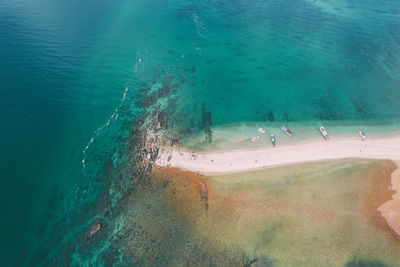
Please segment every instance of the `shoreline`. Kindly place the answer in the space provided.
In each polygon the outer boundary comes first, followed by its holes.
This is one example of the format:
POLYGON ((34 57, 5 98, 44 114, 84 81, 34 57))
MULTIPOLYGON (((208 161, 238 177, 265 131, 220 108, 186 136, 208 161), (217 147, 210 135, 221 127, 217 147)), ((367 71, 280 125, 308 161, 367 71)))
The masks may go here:
POLYGON ((352 158, 387 159, 395 161, 400 161, 400 135, 392 137, 380 138, 368 138, 362 141, 358 138, 332 138, 328 141, 316 139, 285 144, 274 147, 270 146, 208 152, 192 152, 182 149, 161 149, 160 154, 154 163, 161 167, 175 167, 205 174, 212 174, 214 175, 249 171, 302 163, 337 159, 352 158))
POLYGON ((396 208, 400 206, 400 161, 395 161, 397 168, 391 175, 391 188, 394 192, 391 199, 379 206, 378 209, 382 216, 387 222, 390 228, 394 230, 399 237, 400 235, 400 212, 398 208, 396 208))
POLYGON ((160 154, 154 163, 160 167, 174 167, 206 175, 211 175, 215 176, 261 170, 270 168, 315 162, 316 163, 330 160, 363 158, 364 159, 374 159, 391 160, 399 167, 391 174, 390 189, 394 191, 391 199, 379 205, 376 210, 386 221, 388 225, 395 233, 399 238, 400 234, 400 213, 397 207, 400 207, 400 135, 395 137, 379 138, 368 138, 362 141, 358 138, 333 138, 327 141, 321 140, 306 141, 287 144, 276 147, 252 148, 243 149, 196 153, 183 150, 175 150, 161 149, 160 154))
MULTIPOLYGON (((301 142, 307 142, 315 140, 320 140, 320 134, 318 130, 319 123, 313 122, 295 122, 287 124, 278 123, 243 122, 237 123, 219 125, 212 128, 212 144, 206 142, 203 130, 192 134, 183 138, 183 145, 186 149, 205 152, 209 152, 235 149, 245 149, 250 147, 257 148, 261 148, 270 144, 269 134, 274 134, 279 145, 290 144, 301 142), (281 129, 283 125, 287 126, 296 134, 292 137, 288 137, 281 129), (249 144, 249 140, 255 136, 260 136, 262 139, 257 142, 249 144), (257 128, 264 128, 265 134, 258 132, 257 128)), ((381 124, 374 122, 341 121, 336 123, 332 122, 325 122, 324 125, 331 137, 338 138, 350 138, 359 136, 358 129, 366 129, 368 137, 381 138, 386 138, 399 136, 400 123, 392 121, 391 123, 381 124)))

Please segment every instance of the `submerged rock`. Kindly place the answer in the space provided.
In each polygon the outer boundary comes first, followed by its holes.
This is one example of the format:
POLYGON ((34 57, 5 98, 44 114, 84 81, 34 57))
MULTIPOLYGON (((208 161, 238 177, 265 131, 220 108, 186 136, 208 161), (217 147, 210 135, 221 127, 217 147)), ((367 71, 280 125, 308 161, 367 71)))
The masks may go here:
POLYGON ((205 106, 203 104, 202 111, 202 127, 206 135, 206 141, 210 144, 212 141, 212 132, 211 128, 212 124, 212 113, 206 110, 205 106))
POLYGON ((85 234, 84 239, 83 241, 86 242, 90 240, 102 229, 102 225, 99 221, 95 221, 95 222, 91 224, 85 234))

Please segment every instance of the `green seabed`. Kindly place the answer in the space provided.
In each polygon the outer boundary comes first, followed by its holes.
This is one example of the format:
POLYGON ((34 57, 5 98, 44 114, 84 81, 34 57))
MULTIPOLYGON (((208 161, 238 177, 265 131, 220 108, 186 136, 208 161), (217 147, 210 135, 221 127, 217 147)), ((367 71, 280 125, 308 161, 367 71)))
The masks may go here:
POLYGON ((277 266, 344 266, 351 258, 374 260, 394 265, 400 261, 398 250, 400 241, 388 227, 376 208, 390 198, 390 174, 396 167, 388 161, 339 160, 310 164, 303 164, 282 168, 224 176, 212 177, 210 183, 214 190, 215 200, 210 196, 210 206, 228 202, 224 219, 225 227, 218 228, 225 240, 240 244, 249 251, 266 255, 272 258, 277 266))
MULTIPOLYGON (((147 254, 139 251, 138 245, 143 241, 139 237, 128 242, 129 251, 145 262, 150 254, 162 249, 156 246, 168 246, 169 242, 183 241, 175 246, 180 248, 188 247, 184 256, 174 258, 175 249, 170 249, 171 259, 166 264, 185 264, 201 261, 204 265, 215 264, 219 266, 238 266, 253 262, 255 266, 397 266, 400 261, 399 245, 400 241, 377 210, 378 206, 390 199, 393 192, 389 190, 391 172, 397 167, 390 161, 364 160, 337 160, 243 173, 205 177, 176 170, 156 171, 153 178, 155 193, 158 197, 150 202, 146 218, 135 218, 134 222, 142 225, 147 220, 155 224, 144 226, 145 231, 150 231, 149 239, 158 240, 147 254), (203 187, 204 183, 207 189, 205 198, 203 187)), ((149 191, 144 190, 142 201, 151 201, 149 191)), ((130 203, 138 208, 137 200, 132 195, 130 203)), ((159 263, 157 258, 149 262, 159 263)))

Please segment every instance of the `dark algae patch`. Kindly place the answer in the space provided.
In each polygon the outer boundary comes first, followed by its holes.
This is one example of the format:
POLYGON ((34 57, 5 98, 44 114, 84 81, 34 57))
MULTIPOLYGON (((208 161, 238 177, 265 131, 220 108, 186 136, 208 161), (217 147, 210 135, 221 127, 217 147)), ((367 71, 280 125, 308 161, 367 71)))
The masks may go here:
POLYGON ((211 112, 207 111, 205 106, 203 103, 202 110, 202 127, 204 131, 206 141, 208 144, 212 143, 212 132, 211 128, 212 124, 212 116, 211 112))
POLYGON ((233 244, 227 244, 219 240, 212 232, 206 233, 202 232, 204 227, 211 232, 213 219, 208 217, 208 198, 211 193, 206 178, 194 173, 177 169, 162 169, 154 168, 149 178, 149 184, 139 187, 137 193, 128 197, 124 204, 126 212, 135 210, 126 226, 129 230, 124 238, 125 242, 124 253, 131 263, 135 266, 273 266, 272 261, 265 257, 253 257, 233 244))
POLYGON ((357 259, 353 259, 344 265, 344 267, 390 267, 393 265, 389 265, 377 260, 367 260, 357 259))

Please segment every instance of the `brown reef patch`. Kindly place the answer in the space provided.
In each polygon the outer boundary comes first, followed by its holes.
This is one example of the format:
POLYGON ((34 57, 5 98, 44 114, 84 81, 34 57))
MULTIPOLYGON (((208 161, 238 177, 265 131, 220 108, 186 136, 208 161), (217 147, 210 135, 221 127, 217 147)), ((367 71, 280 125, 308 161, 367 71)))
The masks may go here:
POLYGON ((162 168, 154 167, 152 173, 152 180, 163 183, 165 188, 169 188, 168 193, 172 206, 181 208, 181 212, 187 213, 196 209, 207 212, 209 206, 208 202, 209 194, 209 186, 206 177, 197 173, 182 170, 178 168, 162 168))
POLYGON ((393 161, 385 160, 380 163, 379 167, 372 166, 369 170, 365 172, 365 177, 366 181, 364 190, 362 210, 363 215, 368 218, 370 222, 378 228, 390 234, 390 236, 400 244, 400 238, 393 229, 391 229, 388 223, 379 211, 378 207, 384 203, 392 199, 392 196, 395 192, 391 188, 391 174, 397 169, 397 165, 393 161))
POLYGON ((199 264, 203 266, 213 265, 236 266, 250 264, 272 266, 272 261, 277 266, 286 266, 299 263, 300 258, 312 266, 340 266, 353 256, 364 257, 368 255, 394 263, 398 258, 398 238, 377 209, 383 203, 391 199, 390 180, 391 173, 397 168, 392 161, 354 160, 343 160, 313 164, 309 164, 242 174, 210 177, 176 168, 165 168, 153 167, 149 176, 149 183, 139 187, 126 203, 130 210, 136 210, 132 220, 133 230, 129 238, 128 254, 133 256, 133 263, 153 265, 161 264, 173 266, 199 264))

